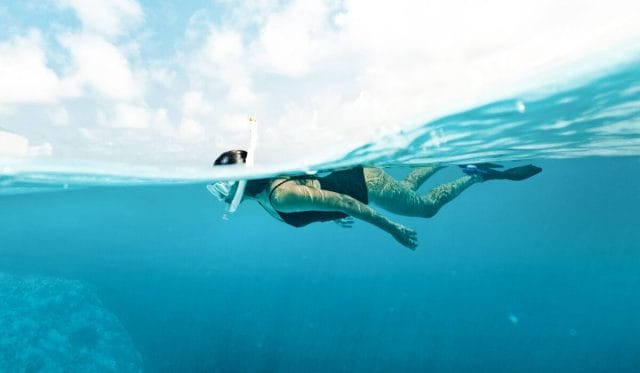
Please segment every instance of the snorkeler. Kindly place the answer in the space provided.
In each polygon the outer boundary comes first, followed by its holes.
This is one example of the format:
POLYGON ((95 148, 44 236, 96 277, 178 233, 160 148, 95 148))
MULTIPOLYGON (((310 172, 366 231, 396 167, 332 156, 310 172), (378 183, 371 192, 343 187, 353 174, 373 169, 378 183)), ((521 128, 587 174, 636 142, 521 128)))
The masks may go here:
MULTIPOLYGON (((413 171, 403 181, 398 181, 381 169, 360 166, 334 172, 324 177, 309 176, 279 177, 255 180, 228 182, 218 182, 208 186, 209 191, 228 205, 227 211, 234 212, 242 200, 254 199, 269 213, 275 218, 294 227, 301 227, 314 222, 335 221, 349 226, 349 216, 370 223, 392 235, 399 243, 413 250, 418 246, 417 233, 413 230, 389 219, 369 206, 370 202, 388 211, 401 215, 427 218, 432 217, 445 205, 473 184, 484 181, 501 179, 510 180, 523 180, 540 173, 542 169, 533 165, 529 165, 507 169, 503 171, 495 169, 503 166, 489 163, 461 166, 465 175, 449 183, 437 186, 425 195, 420 195, 416 192, 425 181, 444 166, 420 167, 413 171)), ((253 163, 251 148, 249 153, 243 150, 231 150, 220 155, 214 162, 214 166, 253 163)))

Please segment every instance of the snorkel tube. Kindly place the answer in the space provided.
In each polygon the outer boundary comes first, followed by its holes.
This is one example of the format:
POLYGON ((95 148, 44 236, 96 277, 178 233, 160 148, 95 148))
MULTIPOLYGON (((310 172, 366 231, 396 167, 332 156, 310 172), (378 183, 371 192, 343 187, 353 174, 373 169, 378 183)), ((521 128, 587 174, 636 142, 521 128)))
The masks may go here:
MULTIPOLYGON (((226 203, 226 209, 222 219, 228 220, 229 214, 236 211, 243 198, 247 184, 247 180, 242 180, 218 181, 206 186, 207 190, 219 200, 226 203)), ((232 150, 222 153, 214 162, 214 166, 244 164, 245 167, 253 167, 255 158, 255 150, 257 146, 257 122, 253 117, 249 117, 250 139, 248 150, 232 150)))
MULTIPOLYGON (((245 161, 246 167, 253 167, 254 163, 255 155, 255 150, 257 146, 257 123, 254 117, 249 117, 250 135, 250 143, 247 152, 246 163, 245 161)), ((227 206, 226 212, 222 219, 228 219, 228 214, 232 213, 236 211, 243 197, 245 188, 246 188, 247 180, 239 180, 237 188, 233 198, 227 206)))
MULTIPOLYGON (((208 191, 221 201, 226 201, 226 208, 225 212, 222 216, 223 220, 228 220, 230 214, 236 211, 243 198, 245 189, 247 185, 247 180, 240 180, 238 181, 221 181, 207 185, 208 191), (233 195, 229 195, 233 190, 233 195)), ((241 157, 245 166, 252 167, 254 163, 255 155, 255 150, 257 146, 257 122, 253 117, 249 117, 250 141, 247 151, 232 151, 224 153, 214 162, 214 166, 216 165, 233 164, 237 163, 241 153, 241 157), (230 161, 228 153, 234 154, 232 157, 233 161, 230 161)))

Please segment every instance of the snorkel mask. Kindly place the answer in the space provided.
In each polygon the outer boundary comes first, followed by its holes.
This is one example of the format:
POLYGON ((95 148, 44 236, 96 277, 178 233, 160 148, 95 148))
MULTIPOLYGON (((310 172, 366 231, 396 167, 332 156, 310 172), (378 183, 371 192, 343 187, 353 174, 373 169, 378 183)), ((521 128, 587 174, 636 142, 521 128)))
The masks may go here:
MULTIPOLYGON (((241 180, 239 181, 221 181, 207 185, 208 191, 216 197, 220 201, 224 201, 227 205, 225 214, 223 215, 223 219, 228 219, 228 214, 236 211, 243 197, 247 182, 247 180, 241 180)), ((255 151, 257 144, 257 121, 253 118, 249 118, 250 132, 250 142, 245 161, 246 167, 252 167, 254 163, 255 151)), ((229 163, 220 163, 223 164, 231 164, 229 163)))
POLYGON ((223 181, 207 185, 207 188, 211 194, 213 194, 219 201, 224 202, 230 202, 229 196, 231 195, 233 197, 235 193, 234 187, 238 185, 238 181, 223 181))

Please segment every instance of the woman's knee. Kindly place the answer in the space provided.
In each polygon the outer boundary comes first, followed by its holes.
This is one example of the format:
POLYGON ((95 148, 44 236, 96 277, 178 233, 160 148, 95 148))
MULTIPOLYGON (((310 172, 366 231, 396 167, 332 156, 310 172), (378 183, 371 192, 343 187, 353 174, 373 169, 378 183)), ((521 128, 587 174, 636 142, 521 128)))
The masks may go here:
POLYGON ((426 218, 431 218, 435 216, 438 211, 432 207, 428 207, 428 208, 424 210, 424 215, 421 217, 426 218))
POLYGON ((431 204, 427 204, 427 205, 423 210, 423 217, 426 218, 431 218, 434 216, 435 216, 438 211, 438 210, 435 206, 431 204))

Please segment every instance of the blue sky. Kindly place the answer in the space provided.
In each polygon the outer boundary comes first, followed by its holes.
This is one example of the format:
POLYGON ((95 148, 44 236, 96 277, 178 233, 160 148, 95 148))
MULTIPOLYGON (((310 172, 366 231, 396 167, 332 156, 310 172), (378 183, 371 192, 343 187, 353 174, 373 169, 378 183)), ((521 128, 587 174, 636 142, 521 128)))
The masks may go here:
POLYGON ((30 147, 11 151, 5 140, 4 153, 9 155, 137 163, 208 164, 222 150, 247 146, 246 120, 251 114, 260 122, 260 160, 280 162, 303 158, 310 162, 330 158, 363 143, 456 110, 551 82, 561 70, 565 76, 586 71, 584 61, 623 45, 616 55, 637 53, 639 1, 615 1, 586 4, 581 1, 522 1, 491 0, 483 2, 449 1, 281 0, 156 2, 129 0, 53 0, 2 2, 0 10, 0 127, 27 139, 30 147))

